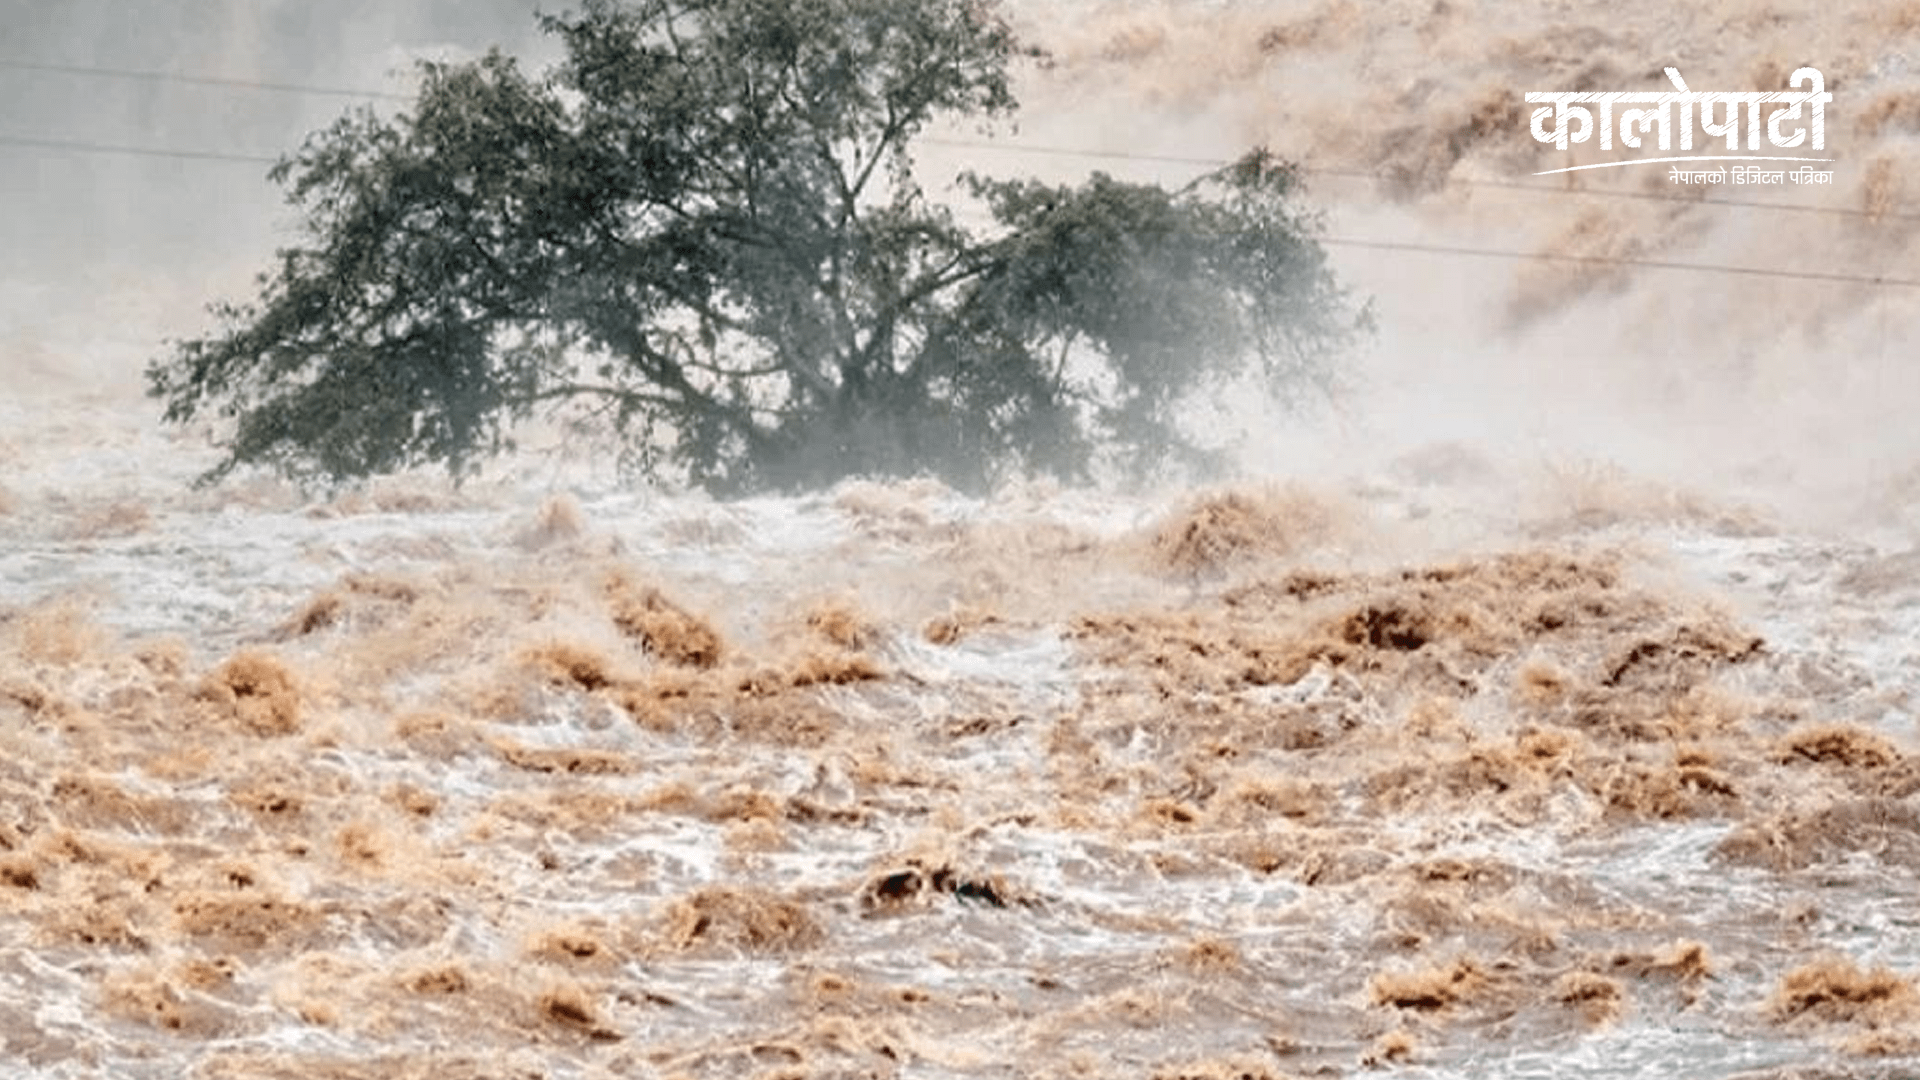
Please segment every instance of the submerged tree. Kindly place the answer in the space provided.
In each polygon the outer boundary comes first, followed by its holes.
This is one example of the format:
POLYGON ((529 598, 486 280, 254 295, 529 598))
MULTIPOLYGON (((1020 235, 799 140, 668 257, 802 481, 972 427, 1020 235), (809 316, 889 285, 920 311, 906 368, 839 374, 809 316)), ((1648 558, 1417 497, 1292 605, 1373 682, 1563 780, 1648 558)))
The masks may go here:
POLYGON ((1103 460, 1140 467, 1204 457, 1176 416, 1190 395, 1248 375, 1285 390, 1326 383, 1356 322, 1302 216, 1288 204, 1294 172, 1260 151, 1177 191, 1096 176, 1080 187, 966 177, 967 194, 993 224, 970 230, 915 184, 911 140, 937 118, 1001 118, 1013 109, 1008 70, 1021 49, 987 0, 589 0, 575 13, 541 18, 566 58, 538 79, 498 52, 472 63, 425 66, 418 102, 391 120, 362 109, 316 134, 271 173, 305 217, 305 242, 282 251, 253 303, 218 305, 219 333, 183 343, 147 372, 173 423, 216 410, 235 423, 218 476, 242 464, 266 464, 302 480, 338 480, 434 461, 459 474, 506 445, 513 424, 548 409, 588 407, 604 415, 645 467, 722 491, 798 487, 851 474, 929 473, 971 487, 1012 466, 1080 477, 1103 460))

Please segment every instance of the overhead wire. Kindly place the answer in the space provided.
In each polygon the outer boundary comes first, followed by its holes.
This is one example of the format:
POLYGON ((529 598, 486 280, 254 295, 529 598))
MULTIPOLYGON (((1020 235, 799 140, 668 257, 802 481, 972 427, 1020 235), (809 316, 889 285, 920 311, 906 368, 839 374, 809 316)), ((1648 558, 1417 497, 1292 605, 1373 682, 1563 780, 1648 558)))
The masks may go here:
MULTIPOLYGON (((1624 199, 1722 207, 1821 214, 1882 220, 1920 220, 1920 213, 1875 212, 1849 207, 1810 206, 1768 201, 1731 198, 1706 198, 1702 195, 1666 194, 1447 176, 1439 182, 1447 186, 1525 191, 1545 194, 1624 199)), ((1229 158, 1152 154, 1034 145, 978 139, 923 137, 921 143, 963 149, 981 149, 1012 153, 1185 165, 1216 169, 1232 163, 1229 158)), ((1302 163, 1294 163, 1301 173, 1392 183, 1401 182, 1403 178, 1375 169, 1302 163)))
POLYGON ((1606 266, 1626 266, 1662 270, 1696 271, 1731 275, 1903 287, 1920 287, 1920 279, 1832 272, 1785 270, 1774 268, 1692 263, 1624 257, 1590 256, 1556 253, 1522 252, 1449 245, 1330 236, 1316 237, 1321 244, 1368 249, 1427 253, 1446 255, 1544 261, 1606 266))
MULTIPOLYGON (((1470 257, 1530 260, 1905 287, 1920 287, 1920 279, 1885 276, 1614 257, 1516 251, 1330 235, 1316 238, 1329 246, 1470 257)), ((0 58, 0 68, 95 77, 153 81, 307 95, 405 101, 411 96, 392 92, 178 73, 34 62, 0 58)), ((1848 207, 1806 206, 1766 201, 1660 194, 1445 176, 1441 184, 1577 196, 1632 199, 1779 212, 1813 213, 1880 220, 1920 220, 1920 213, 1875 213, 1848 207)), ((1230 164, 1227 158, 1115 151, 923 135, 919 142, 929 146, 1094 160, 1103 159, 1212 168, 1230 164)), ((279 158, 243 153, 121 145, 83 140, 0 134, 0 146, 247 164, 275 164, 279 158)), ((1309 164, 1295 166, 1305 174, 1391 182, 1396 178, 1377 170, 1309 164)))
POLYGON ((175 83, 226 88, 237 88, 302 95, 407 101, 413 96, 396 92, 264 81, 232 77, 149 71, 106 67, 36 62, 0 57, 0 69, 141 81, 175 83))
POLYGON ((133 156, 256 164, 275 164, 279 159, 267 156, 186 149, 143 147, 74 140, 0 134, 0 146, 12 146, 84 153, 102 153, 133 156))

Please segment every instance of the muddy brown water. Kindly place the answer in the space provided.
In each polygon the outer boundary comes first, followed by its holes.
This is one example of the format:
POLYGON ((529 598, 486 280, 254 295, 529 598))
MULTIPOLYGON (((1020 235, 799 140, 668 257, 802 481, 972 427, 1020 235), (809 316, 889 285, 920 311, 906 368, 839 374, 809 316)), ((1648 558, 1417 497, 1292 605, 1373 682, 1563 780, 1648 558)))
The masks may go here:
POLYGON ((977 502, 926 484, 850 484, 822 497, 726 504, 675 496, 448 489, 419 479, 320 505, 246 490, 159 502, 132 527, 101 527, 97 506, 8 517, 0 630, 0 993, 5 1053, 29 1076, 1319 1076, 1398 1068, 1429 1076, 1879 1076, 1920 1050, 1912 887, 1920 864, 1920 773, 1909 710, 1914 575, 1873 546, 1677 518, 1583 526, 1549 515, 1450 550, 1420 550, 1414 504, 1448 495, 1249 482, 1155 501, 1029 487, 977 502))
POLYGON ((0 286, 0 932, 0 1072, 34 1078, 1138 1077, 1169 1080, 1323 1076, 1873 1078, 1920 1072, 1920 761, 1913 716, 1920 661, 1920 476, 1910 288, 1586 263, 1617 257, 1885 278, 1914 277, 1915 4, 1262 3, 1019 4, 1018 24, 1052 54, 1024 83, 1020 133, 995 146, 925 146, 930 191, 954 168, 1179 181, 1256 141, 1311 164, 1305 191, 1334 237, 1519 253, 1515 258, 1331 246, 1340 273, 1377 302, 1382 334, 1332 416, 1236 415, 1252 480, 1130 497, 1028 483, 970 500, 925 483, 851 483, 815 496, 725 504, 615 483, 591 457, 521 459, 465 489, 407 476, 317 501, 256 477, 195 491, 207 431, 161 431, 134 383, 161 336, 188 333, 207 279, 245 281, 270 239, 186 266, 116 250, 65 285, 20 265, 0 286), (1816 192, 1674 192, 1628 169, 1536 181, 1563 160, 1533 142, 1517 103, 1527 91, 1653 88, 1671 62, 1698 88, 1765 91, 1808 62, 1827 73, 1836 183, 1816 192))

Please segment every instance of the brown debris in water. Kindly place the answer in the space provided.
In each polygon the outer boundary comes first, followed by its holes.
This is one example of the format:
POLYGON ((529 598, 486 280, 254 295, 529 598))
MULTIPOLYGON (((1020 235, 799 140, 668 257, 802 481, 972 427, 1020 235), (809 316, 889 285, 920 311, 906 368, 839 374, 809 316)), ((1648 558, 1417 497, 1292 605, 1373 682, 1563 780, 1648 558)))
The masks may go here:
POLYGON ((308 941, 326 925, 325 913, 311 905, 262 893, 255 889, 227 892, 193 891, 180 896, 173 904, 174 923, 181 932, 200 941, 208 948, 254 951, 308 941))
POLYGON ((95 891, 82 903, 53 906, 42 919, 35 938, 45 944, 72 945, 143 952, 151 947, 154 936, 147 907, 128 894, 101 889, 95 891))
POLYGON ((1693 617, 1660 596, 1628 585, 1615 558, 1524 551, 1431 567, 1388 572, 1321 576, 1305 591, 1295 577, 1246 585, 1223 594, 1219 607, 1082 616, 1069 630, 1099 662, 1148 672, 1166 693, 1227 692, 1253 687, 1294 685, 1319 666, 1354 676, 1378 696, 1475 693, 1482 673, 1531 649, 1598 645, 1630 634, 1632 640, 1596 678, 1588 712, 1626 693, 1683 695, 1720 667, 1758 655, 1759 640, 1709 616, 1693 617))
POLYGON ((227 798, 230 803, 254 816, 257 823, 270 826, 305 825, 310 809, 327 798, 343 794, 341 785, 325 783, 318 778, 290 768, 268 768, 251 772, 228 786, 227 798))
POLYGON ((46 687, 25 679, 10 679, 0 683, 0 701, 10 702, 20 707, 29 717, 50 716, 63 711, 64 706, 46 687))
POLYGON ((1153 798, 1145 801, 1141 809, 1142 817, 1148 822, 1162 826, 1183 827, 1197 825, 1203 816, 1202 810, 1194 805, 1177 799, 1153 798))
POLYGON ((41 887, 39 867, 31 857, 23 855, 0 856, 0 887, 25 891, 35 891, 41 887))
POLYGON ((426 996, 448 996, 466 993, 473 988, 474 980, 463 964, 450 961, 426 966, 403 972, 399 979, 401 985, 411 993, 426 996))
POLYGON ((860 652, 870 648, 878 642, 881 633, 878 625, 853 602, 844 598, 820 603, 807 613, 805 621, 808 629, 828 643, 848 652, 860 652))
POLYGON ((1717 666, 1743 662, 1759 655, 1763 648, 1763 640, 1718 618, 1680 624, 1657 636, 1644 637, 1619 653, 1608 665, 1601 682, 1607 687, 1657 687, 1683 689, 1699 681, 1701 675, 1717 666))
POLYGON ((753 887, 715 886, 701 889, 671 903, 666 910, 666 940, 678 951, 715 947, 762 953, 784 952, 812 947, 823 939, 823 929, 802 901, 753 887))
POLYGON ((1828 956, 1793 969, 1783 977, 1763 1006, 1773 1020, 1784 1023, 1804 1018, 1827 1024, 1851 1024, 1875 1027, 1920 1020, 1920 995, 1912 980, 1883 966, 1865 970, 1848 957, 1828 956))
POLYGON ((544 1022, 577 1032, 597 1041, 616 1041, 622 1038, 620 1034, 603 1023, 595 995, 582 985, 572 980, 557 980, 547 984, 534 999, 536 1014, 544 1022))
POLYGON ((584 691, 591 692, 614 686, 619 681, 608 658, 596 649, 580 644, 557 642, 536 648, 527 654, 527 660, 551 682, 558 685, 570 685, 584 691))
POLYGON ((1368 1068, 1384 1068, 1389 1066, 1412 1063, 1419 1043, 1412 1033, 1404 1029, 1396 1029, 1380 1036, 1362 1056, 1360 1060, 1361 1065, 1368 1068))
POLYGON ((264 651, 246 650, 234 655, 203 684, 203 694, 224 708, 246 731, 265 737, 286 736, 300 731, 302 714, 300 695, 293 674, 280 659, 264 651))
POLYGON ((1692 981, 1710 978, 1714 972, 1711 955, 1706 945, 1698 941, 1682 939, 1675 942, 1652 958, 1646 969, 1649 973, 1667 974, 1682 980, 1692 981))
POLYGON ((1207 494, 1153 526, 1147 544, 1151 566, 1166 575, 1189 579, 1214 578, 1257 562, 1290 556, 1335 536, 1348 519, 1327 499, 1296 487, 1235 490, 1207 494))
POLYGON ((638 586, 622 576, 615 576, 608 584, 606 592, 614 623, 623 633, 637 641, 649 653, 668 663, 693 668, 713 668, 720 662, 726 650, 721 635, 709 622, 694 615, 670 600, 658 588, 638 586))
POLYGON ((739 686, 743 693, 764 695, 775 692, 781 687, 800 688, 828 685, 843 685, 884 679, 886 674, 879 664, 863 653, 842 651, 834 652, 809 651, 791 660, 783 667, 762 669, 746 677, 739 686))
POLYGON ((1900 762, 1903 756, 1890 740, 1858 724, 1844 723, 1824 723, 1801 726, 1780 741, 1776 756, 1778 762, 1788 764, 1804 762, 1857 770, 1869 770, 1890 767, 1900 762))
POLYGON ((794 746, 820 745, 845 724, 839 711, 819 690, 885 680, 889 673, 866 653, 834 649, 808 648, 772 661, 755 661, 745 656, 713 670, 663 669, 615 685, 612 699, 644 727, 658 732, 715 732, 724 728, 753 739, 794 746))
POLYGON ((1635 951, 1614 953, 1601 964, 1615 976, 1636 978, 1670 980, 1690 987, 1714 976, 1714 963, 1709 949, 1704 943, 1690 939, 1678 939, 1657 952, 1635 951))
POLYGON ((1871 796, 1856 798, 1840 797, 1814 807, 1788 809, 1773 814, 1745 819, 1714 848, 1714 856, 1736 864, 1762 867, 1783 872, 1801 870, 1824 861, 1844 858, 1863 851, 1890 865, 1920 868, 1920 812, 1906 800, 1871 796))
MULTIPOLYGON (((1723 670, 1761 655, 1759 641, 1704 605, 1691 605, 1629 582, 1617 557, 1533 551, 1395 571, 1286 577, 1231 589, 1217 603, 1080 617, 1068 631, 1091 660, 1135 679, 1102 687, 1103 704, 1072 743, 1058 737, 1059 752, 1086 759, 1096 730, 1118 739, 1138 727, 1171 746, 1209 745, 1228 756, 1273 749, 1322 755, 1359 783, 1349 788, 1379 811, 1481 807, 1518 823, 1566 810, 1556 793, 1577 787, 1614 815, 1649 820, 1741 816, 1750 785, 1745 754, 1723 759, 1721 748, 1750 744, 1744 725, 1762 706, 1726 692, 1714 680, 1723 670), (1510 736, 1488 732, 1483 716, 1513 715, 1520 728, 1510 736)), ((1142 792, 1147 820, 1172 829, 1254 823, 1236 800, 1142 792)), ((1217 775, 1196 783, 1210 797, 1229 781, 1217 775)))
POLYGON ((282 630, 282 636, 304 636, 335 626, 342 621, 347 605, 344 599, 336 593, 329 591, 316 596, 292 616, 282 630))
POLYGON ((1645 819, 1678 820, 1701 817, 1724 817, 1732 814, 1738 803, 1738 794, 1731 779, 1719 771, 1700 765, 1657 766, 1639 762, 1615 761, 1584 781, 1611 811, 1645 819))
POLYGON ((1588 780, 1590 745, 1579 733, 1557 728, 1526 728, 1510 739, 1478 741, 1454 747, 1438 746, 1410 755, 1367 776, 1359 789, 1382 810, 1391 811, 1496 800, 1516 815, 1529 819, 1545 812, 1544 799, 1556 782, 1588 780))
POLYGON ((897 911, 912 906, 921 906, 934 897, 943 895, 996 908, 1031 903, 1031 898, 1014 888, 999 874, 970 872, 957 868, 951 860, 927 856, 911 856, 872 875, 861 893, 863 905, 870 910, 897 911))
POLYGON ((586 924, 571 923, 543 929, 531 938, 525 950, 528 956, 539 960, 577 967, 612 968, 621 961, 621 951, 608 941, 602 930, 586 924))
POLYGON ((1370 995, 1375 1004, 1422 1011, 1442 1011, 1469 1000, 1492 984, 1492 979, 1482 967, 1471 958, 1463 957, 1442 965, 1376 974, 1369 984, 1370 995))
POLYGON ((1597 1026, 1615 1022, 1623 1014, 1626 997, 1625 990, 1617 980, 1592 971, 1570 971, 1556 981, 1553 992, 1555 1000, 1565 1005, 1579 1009, 1587 1023, 1597 1026))

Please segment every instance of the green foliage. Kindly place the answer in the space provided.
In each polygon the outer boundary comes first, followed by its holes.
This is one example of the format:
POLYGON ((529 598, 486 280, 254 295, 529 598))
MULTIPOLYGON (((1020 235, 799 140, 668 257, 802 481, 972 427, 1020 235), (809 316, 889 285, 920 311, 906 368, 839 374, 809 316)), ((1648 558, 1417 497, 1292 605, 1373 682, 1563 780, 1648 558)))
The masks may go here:
POLYGON ((1014 107, 1007 76, 1021 49, 983 0, 588 0, 578 12, 541 19, 565 46, 565 61, 537 80, 499 53, 468 64, 426 66, 418 103, 391 120, 362 110, 317 133, 272 172, 306 220, 305 243, 282 251, 253 303, 215 307, 222 328, 149 367, 150 389, 177 423, 216 409, 235 424, 218 476, 242 464, 265 464, 304 480, 332 481, 436 461, 461 474, 504 446, 512 426, 544 409, 588 407, 604 415, 644 468, 723 491, 803 487, 850 474, 930 473, 973 487, 1014 466, 1079 477, 1105 462, 1137 469, 1204 457, 1175 420, 1183 400, 1252 371, 1278 390, 1327 384, 1355 323, 1304 220, 1288 207, 1293 173, 1260 152, 1176 192, 1097 175, 1079 188, 968 177, 969 194, 992 213, 993 227, 970 231, 915 185, 908 154, 912 138, 939 117, 1000 118, 1014 107))

